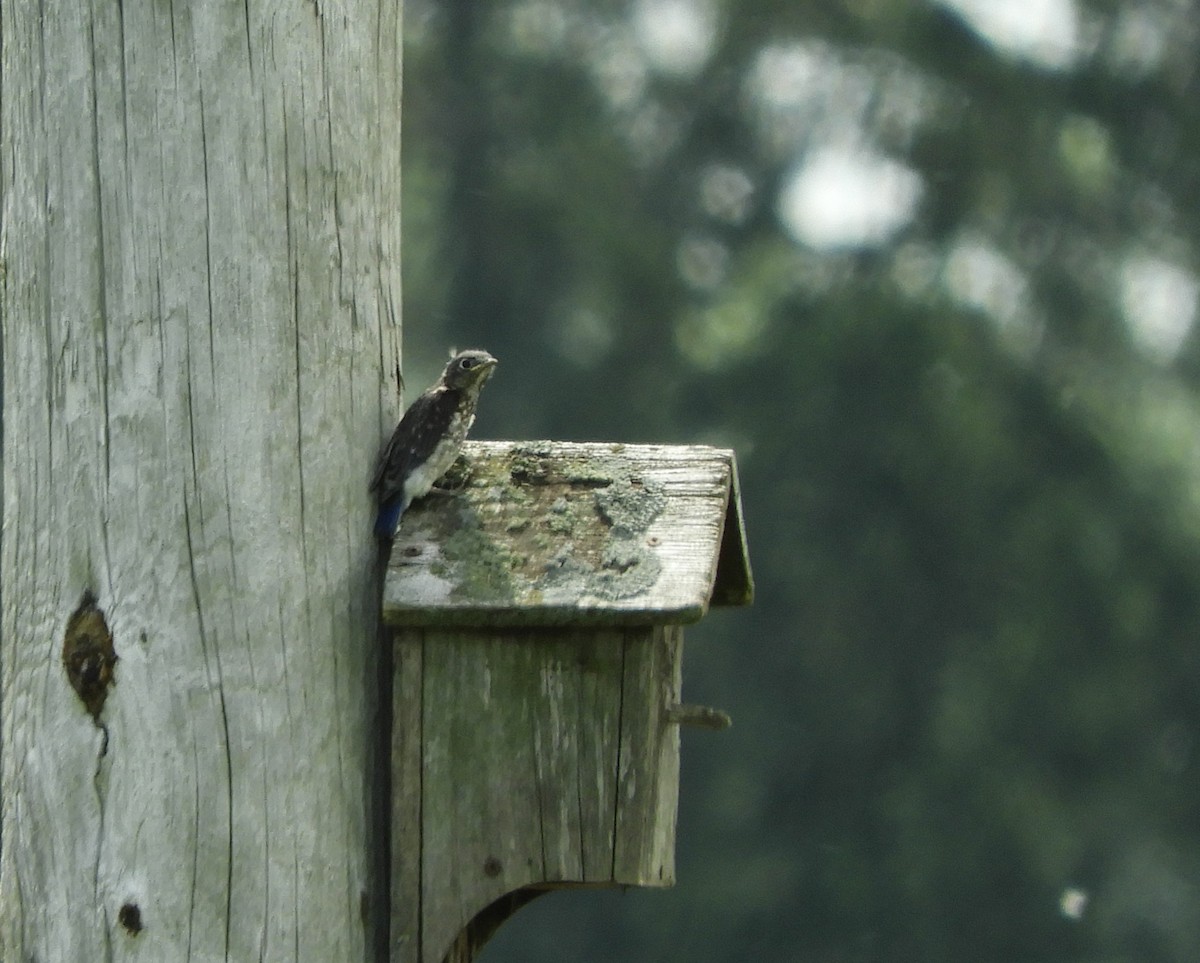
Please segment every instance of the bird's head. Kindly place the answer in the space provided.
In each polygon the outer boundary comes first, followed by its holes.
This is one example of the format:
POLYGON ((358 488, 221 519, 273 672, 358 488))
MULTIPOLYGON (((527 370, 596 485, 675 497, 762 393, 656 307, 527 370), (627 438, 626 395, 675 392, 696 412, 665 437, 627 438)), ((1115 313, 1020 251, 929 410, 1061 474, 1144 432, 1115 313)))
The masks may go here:
POLYGON ((499 362, 485 350, 466 350, 456 353, 447 364, 442 375, 443 382, 450 388, 461 390, 481 387, 490 375, 493 369, 499 362))

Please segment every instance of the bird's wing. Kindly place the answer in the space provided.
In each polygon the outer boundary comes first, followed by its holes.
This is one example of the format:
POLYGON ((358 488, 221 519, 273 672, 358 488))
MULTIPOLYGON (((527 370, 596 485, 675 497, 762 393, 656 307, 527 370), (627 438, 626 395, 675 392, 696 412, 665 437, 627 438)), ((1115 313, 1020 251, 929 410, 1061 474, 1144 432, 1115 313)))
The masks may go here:
POLYGON ((378 493, 379 501, 385 501, 401 491, 405 480, 414 469, 428 459, 447 430, 458 406, 459 392, 440 386, 420 395, 405 412, 383 452, 370 485, 370 491, 378 493))

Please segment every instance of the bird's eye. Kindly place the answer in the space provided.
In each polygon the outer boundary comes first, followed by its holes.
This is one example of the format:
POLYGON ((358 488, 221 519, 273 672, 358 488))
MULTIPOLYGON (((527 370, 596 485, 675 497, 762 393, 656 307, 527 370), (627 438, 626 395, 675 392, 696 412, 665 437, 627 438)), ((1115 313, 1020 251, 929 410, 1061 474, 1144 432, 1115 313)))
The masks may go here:
POLYGON ((472 358, 462 358, 459 366, 466 370, 473 368, 478 363, 476 359, 472 358))

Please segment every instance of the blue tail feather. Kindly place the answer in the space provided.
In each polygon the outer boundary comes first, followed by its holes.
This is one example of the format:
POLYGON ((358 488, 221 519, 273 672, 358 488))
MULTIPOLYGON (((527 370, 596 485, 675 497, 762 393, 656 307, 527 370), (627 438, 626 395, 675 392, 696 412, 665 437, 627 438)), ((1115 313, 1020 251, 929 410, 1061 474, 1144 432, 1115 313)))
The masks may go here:
POLYGON ((405 507, 402 500, 398 498, 380 506, 374 529, 375 536, 380 539, 390 539, 394 536, 405 507))

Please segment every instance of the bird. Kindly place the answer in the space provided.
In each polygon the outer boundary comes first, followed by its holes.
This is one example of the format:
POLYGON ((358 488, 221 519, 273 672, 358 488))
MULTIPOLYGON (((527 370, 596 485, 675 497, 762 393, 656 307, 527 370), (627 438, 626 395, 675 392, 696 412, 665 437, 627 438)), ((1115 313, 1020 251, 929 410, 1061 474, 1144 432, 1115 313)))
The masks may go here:
POLYGON ((480 392, 499 361, 486 351, 473 349, 455 353, 446 365, 438 381, 418 397, 405 412, 381 453, 369 490, 376 495, 379 506, 374 531, 379 540, 393 539, 403 514, 414 500, 425 496, 455 461, 473 421, 480 392))

